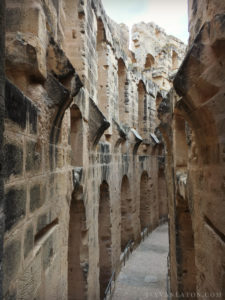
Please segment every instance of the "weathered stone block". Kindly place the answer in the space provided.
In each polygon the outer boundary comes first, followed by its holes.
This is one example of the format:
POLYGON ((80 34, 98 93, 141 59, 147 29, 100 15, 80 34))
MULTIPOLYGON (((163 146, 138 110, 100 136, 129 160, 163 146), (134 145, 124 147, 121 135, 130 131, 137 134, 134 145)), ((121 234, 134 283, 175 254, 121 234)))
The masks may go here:
MULTIPOLYGON (((60 274, 61 271, 59 270, 61 269, 60 265, 55 263, 57 260, 58 262, 59 257, 55 258, 54 256, 54 261, 52 261, 51 265, 48 269, 46 273, 46 279, 49 283, 49 285, 46 289, 45 291, 45 295, 46 299, 57 299, 57 298, 61 299, 65 299, 69 296, 66 295, 68 294, 63 291, 62 290, 59 284, 57 284, 57 275, 55 274, 60 274)), ((67 280, 62 279, 61 283, 63 287, 65 284, 67 287, 67 280)), ((82 299, 79 297, 78 297, 78 298, 82 299)))
POLYGON ((43 213, 45 214, 41 214, 38 218, 37 223, 36 233, 37 233, 42 230, 45 226, 51 222, 50 212, 49 214, 47 213, 43 213))
POLYGON ((30 251, 32 250, 34 242, 34 236, 33 227, 31 223, 27 228, 26 231, 24 241, 24 257, 26 258, 30 251))
POLYGON ((18 88, 8 81, 6 81, 5 91, 6 95, 5 100, 6 113, 6 117, 14 122, 18 125, 23 129, 25 129, 26 125, 27 102, 28 101, 25 101, 24 95, 20 92, 18 88))
POLYGON ((36 134, 37 132, 37 121, 38 111, 36 107, 27 99, 28 103, 27 102, 28 114, 28 118, 29 126, 30 124, 29 130, 31 134, 36 134))
POLYGON ((36 36, 34 36, 28 33, 14 32, 16 33, 9 33, 6 38, 7 39, 6 56, 6 69, 13 70, 26 73, 32 80, 35 79, 35 81, 41 81, 45 80, 47 76, 46 65, 46 50, 44 46, 42 41, 36 36))
POLYGON ((9 32, 17 31, 21 23, 22 13, 21 8, 17 7, 13 8, 10 8, 6 9, 6 30, 9 32))
POLYGON ((40 7, 34 6, 25 11, 24 12, 25 18, 23 18, 20 32, 28 32, 38 37, 43 44, 45 44, 46 38, 46 19, 42 9, 40 7))
POLYGON ((48 66, 49 70, 53 71, 54 74, 60 79, 66 78, 68 76, 72 76, 75 72, 75 71, 72 65, 63 51, 55 41, 53 38, 51 38, 50 43, 48 50, 48 56, 47 54, 48 60, 48 66))
POLYGON ((18 7, 11 7, 6 9, 6 26, 7 32, 28 32, 38 37, 43 40, 44 40, 45 36, 45 26, 40 26, 41 23, 45 25, 45 18, 43 13, 42 10, 37 7, 29 8, 27 10, 27 7, 21 4, 25 4, 21 1, 21 3, 17 2, 18 7))
POLYGON ((38 109, 31 102, 28 98, 24 96, 20 90, 10 82, 7 80, 5 85, 6 101, 5 111, 6 117, 18 125, 23 129, 27 128, 26 127, 26 121, 28 121, 30 125, 30 133, 37 133, 37 117, 38 109))
POLYGON ((89 132, 90 142, 94 147, 98 143, 101 137, 105 130, 109 128, 110 124, 106 119, 102 113, 94 102, 90 97, 89 100, 89 132))
POLYGON ((43 255, 42 253, 43 259, 43 267, 45 271, 49 266, 50 266, 52 258, 54 254, 53 240, 53 236, 51 235, 45 242, 43 246, 43 255))
POLYGON ((5 209, 6 221, 5 219, 6 230, 10 230, 12 226, 16 224, 19 220, 25 216, 26 208, 26 191, 22 187, 18 188, 17 187, 13 187, 7 190, 6 192, 5 199, 5 209))
POLYGON ((26 160, 26 171, 30 171, 32 170, 36 171, 40 170, 41 164, 41 151, 40 147, 36 143, 32 141, 28 141, 26 147, 26 151, 27 155, 26 160))
POLYGON ((58 148, 56 148, 56 152, 55 152, 56 154, 56 158, 55 162, 56 160, 56 165, 58 168, 62 168, 64 166, 65 162, 65 156, 64 149, 58 148))
POLYGON ((69 92, 55 77, 50 74, 48 74, 47 79, 45 83, 45 88, 48 94, 48 106, 51 107, 57 105, 61 105, 67 100, 69 96, 69 92))
POLYGON ((30 211, 32 212, 38 208, 40 208, 44 202, 44 200, 42 190, 40 185, 38 184, 37 184, 32 187, 31 186, 30 193, 30 211))
POLYGON ((26 300, 35 299, 34 295, 38 287, 40 286, 41 282, 42 269, 41 266, 41 253, 40 250, 34 258, 32 262, 24 271, 18 279, 17 290, 18 296, 17 294, 17 299, 24 300, 26 300))
POLYGON ((14 240, 5 246, 3 260, 4 280, 4 285, 3 283, 4 289, 4 291, 7 292, 9 283, 10 283, 13 278, 15 278, 16 275, 19 269, 20 264, 21 252, 21 241, 19 240, 14 240))
POLYGON ((17 145, 11 144, 5 144, 4 148, 4 152, 5 164, 4 163, 5 168, 5 172, 6 178, 9 178, 11 174, 15 175, 19 175, 22 174, 23 170, 23 152, 22 148, 18 147, 17 145))

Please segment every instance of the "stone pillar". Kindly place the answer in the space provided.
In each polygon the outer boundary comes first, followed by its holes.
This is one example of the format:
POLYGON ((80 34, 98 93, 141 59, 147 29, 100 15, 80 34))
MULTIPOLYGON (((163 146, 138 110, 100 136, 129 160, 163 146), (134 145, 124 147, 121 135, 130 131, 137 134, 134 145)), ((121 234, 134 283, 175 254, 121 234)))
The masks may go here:
POLYGON ((3 175, 4 177, 3 170, 3 165, 4 161, 3 154, 3 142, 4 120, 4 110, 5 112, 4 105, 5 101, 4 97, 5 85, 4 62, 5 35, 5 0, 1 0, 0 3, 0 299, 2 299, 2 267, 3 247, 4 225, 4 190, 3 175))

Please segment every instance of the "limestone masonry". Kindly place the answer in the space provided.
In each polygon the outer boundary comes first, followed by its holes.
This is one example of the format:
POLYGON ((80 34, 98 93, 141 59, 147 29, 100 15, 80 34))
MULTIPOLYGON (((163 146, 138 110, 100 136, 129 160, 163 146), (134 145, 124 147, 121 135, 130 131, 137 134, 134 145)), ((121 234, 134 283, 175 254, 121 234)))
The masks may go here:
POLYGON ((129 31, 125 24, 117 24, 107 16, 100 0, 1 0, 0 7, 0 224, 0 299, 41 300, 80 300, 111 299, 106 289, 112 275, 118 276, 128 247, 135 249, 141 241, 141 236, 151 231, 163 222, 169 220, 169 237, 170 243, 168 279, 168 292, 179 293, 171 299, 190 299, 188 292, 195 292, 195 298, 207 299, 206 292, 225 296, 225 208, 224 193, 225 165, 225 101, 225 2, 221 0, 189 0, 189 24, 190 38, 188 47, 153 23, 138 23, 133 26, 131 36, 132 44, 129 50, 129 31))

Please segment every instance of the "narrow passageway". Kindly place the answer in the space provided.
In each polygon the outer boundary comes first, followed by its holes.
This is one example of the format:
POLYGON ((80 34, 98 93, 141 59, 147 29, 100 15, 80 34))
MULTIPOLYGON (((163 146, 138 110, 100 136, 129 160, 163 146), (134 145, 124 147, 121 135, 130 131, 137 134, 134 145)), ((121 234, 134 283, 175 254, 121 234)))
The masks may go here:
POLYGON ((167 289, 167 258, 169 246, 168 237, 168 224, 163 224, 153 231, 132 254, 117 279, 115 290, 112 300, 142 300, 167 299, 166 293, 167 289))

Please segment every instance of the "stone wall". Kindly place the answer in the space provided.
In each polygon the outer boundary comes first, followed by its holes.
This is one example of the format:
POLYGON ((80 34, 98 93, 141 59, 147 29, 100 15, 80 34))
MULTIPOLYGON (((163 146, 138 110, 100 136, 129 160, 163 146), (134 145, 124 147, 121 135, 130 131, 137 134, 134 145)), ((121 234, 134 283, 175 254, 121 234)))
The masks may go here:
POLYGON ((0 4, 0 200, 0 255, 0 298, 2 298, 2 280, 3 276, 2 271, 3 246, 4 232, 4 224, 5 220, 4 211, 4 171, 3 167, 4 163, 3 148, 3 142, 4 122, 5 100, 5 73, 4 68, 5 46, 5 1, 3 0, 0 4))
MULTIPOLYGON (((8 0, 6 10, 2 0, 0 6, 0 22, 4 22, 4 10, 6 14, 6 84, 4 76, 4 55, 0 55, 0 115, 5 114, 4 124, 0 123, 0 141, 4 130, 3 152, 4 164, 0 178, 1 205, 0 210, 0 233, 4 230, 3 283, 3 299, 98 299, 102 299, 108 281, 113 271, 119 272, 124 251, 127 245, 137 246, 141 238, 141 231, 154 229, 160 221, 167 218, 167 193, 168 197, 170 236, 170 286, 175 298, 190 298, 189 292, 195 293, 192 298, 206 298, 211 293, 213 298, 223 297, 225 281, 224 184, 224 71, 225 51, 224 36, 225 4, 221 1, 189 1, 189 20, 190 40, 185 59, 180 65, 186 50, 184 44, 175 38, 167 35, 155 24, 134 24, 132 38, 133 42, 132 51, 128 49, 129 39, 127 26, 114 23, 105 13, 101 1, 81 0, 60 1, 56 0, 8 0), (174 87, 170 90, 174 76, 174 87), (5 192, 3 196, 3 175, 5 192)), ((4 24, 0 23, 0 51, 4 54, 4 24)))
POLYGON ((150 79, 161 87, 161 89, 168 91, 172 86, 172 80, 178 69, 184 57, 186 49, 186 45, 174 36, 167 35, 164 30, 157 25, 153 23, 148 23, 140 22, 142 23, 135 24, 132 28, 132 37, 133 45, 132 49, 135 54, 136 61, 136 65, 139 70, 143 71, 145 76, 150 79))
MULTIPOLYGON (((83 299, 102 299, 108 281, 113 271, 119 272, 124 249, 129 242, 135 247, 141 240, 141 230, 153 230, 161 220, 167 219, 167 188, 165 183, 164 162, 165 153, 164 146, 157 128, 159 123, 156 110, 167 89, 151 80, 152 76, 146 76, 142 65, 137 68, 134 55, 128 48, 129 39, 128 30, 124 25, 119 25, 108 18, 100 1, 78 0, 64 1, 8 0, 6 10, 6 69, 7 81, 5 86, 6 98, 4 144, 5 166, 5 204, 6 224, 4 242, 4 299, 83 299)), ((165 63, 172 64, 172 56, 166 58, 165 63)))
POLYGON ((160 128, 167 146, 167 178, 169 185, 170 258, 170 282, 173 299, 207 298, 216 299, 225 297, 224 291, 225 281, 224 257, 225 249, 225 230, 224 180, 224 91, 225 87, 224 82, 225 77, 224 70, 225 37, 224 24, 225 16, 224 12, 225 6, 224 1, 189 1, 190 37, 187 54, 174 80, 174 89, 162 101, 158 110, 158 114, 161 121, 160 128))

